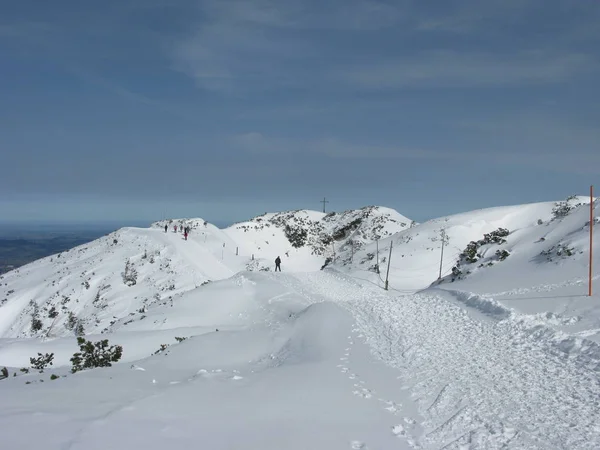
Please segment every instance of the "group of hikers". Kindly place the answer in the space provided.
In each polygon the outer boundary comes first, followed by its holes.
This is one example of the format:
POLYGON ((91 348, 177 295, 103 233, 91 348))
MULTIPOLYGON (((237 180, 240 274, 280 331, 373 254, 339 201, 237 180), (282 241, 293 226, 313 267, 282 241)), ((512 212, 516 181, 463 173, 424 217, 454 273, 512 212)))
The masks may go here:
MULTIPOLYGON (((173 230, 176 234, 178 230, 179 227, 180 232, 182 232, 184 236, 184 239, 187 240, 187 238, 191 230, 191 226, 184 226, 186 227, 175 225, 173 226, 173 230)), ((275 261, 275 271, 280 271, 281 273, 281 259, 278 255, 275 261)), ((168 225, 166 224, 165 223, 164 228, 165 233, 169 232, 168 231, 168 225)))
MULTIPOLYGON (((186 241, 189 234, 190 234, 191 228, 190 226, 184 226, 186 227, 175 225, 173 227, 174 232, 177 233, 179 227, 180 232, 182 232, 184 236, 184 238, 186 241)), ((169 232, 168 231, 168 226, 166 223, 164 227, 165 233, 169 232)))

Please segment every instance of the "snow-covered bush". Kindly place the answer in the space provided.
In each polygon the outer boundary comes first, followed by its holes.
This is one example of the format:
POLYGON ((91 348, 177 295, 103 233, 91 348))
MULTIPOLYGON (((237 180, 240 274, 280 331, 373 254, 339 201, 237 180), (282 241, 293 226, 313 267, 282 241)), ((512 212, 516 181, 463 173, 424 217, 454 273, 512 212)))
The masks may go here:
POLYGON ((84 336, 85 334, 85 330, 82 322, 80 321, 79 320, 77 324, 75 327, 74 332, 76 336, 84 336))
POLYGON ((358 218, 339 228, 333 232, 332 236, 334 240, 340 240, 346 238, 351 232, 355 230, 360 226, 362 222, 362 218, 358 218))
POLYGON ((298 248, 303 247, 306 243, 308 233, 305 229, 298 227, 293 227, 286 225, 284 229, 285 236, 294 248, 298 248))
POLYGON ((137 282, 137 278, 138 274, 137 271, 129 259, 126 261, 126 265, 123 273, 122 274, 123 282, 128 286, 132 286, 136 284, 137 282))
POLYGON ((556 202, 554 207, 552 211, 553 217, 555 219, 566 217, 571 211, 577 207, 582 205, 582 203, 574 203, 577 199, 577 195, 571 195, 564 201, 556 202))
POLYGON ((158 354, 167 350, 167 348, 171 345, 167 344, 161 344, 160 348, 152 354, 154 355, 158 354))
POLYGON ((53 364, 54 353, 47 353, 44 355, 38 352, 38 357, 30 357, 30 363, 32 368, 41 371, 50 365, 54 365, 53 364))
POLYGON ((84 334, 83 325, 81 320, 76 317, 74 313, 70 310, 69 315, 65 327, 67 330, 74 331, 74 332, 76 336, 80 336, 84 334))
POLYGON ((471 241, 460 256, 464 258, 467 263, 475 263, 478 259, 479 257, 478 252, 479 246, 477 242, 473 241, 471 241))
POLYGON ((34 332, 40 331, 43 327, 43 323, 39 318, 39 308, 37 304, 32 299, 29 304, 32 309, 31 314, 31 330, 34 332))
POLYGON ((511 254, 506 250, 497 250, 495 254, 499 261, 503 261, 511 254))
POLYGON ((554 218, 560 218, 565 217, 569 214, 573 207, 566 202, 558 202, 553 209, 552 212, 554 218))
POLYGON ((479 246, 490 244, 496 244, 500 245, 507 242, 505 238, 510 234, 509 230, 504 228, 498 228, 498 229, 489 233, 484 234, 484 239, 479 241, 478 242, 479 246))
POLYGON ((575 255, 576 251, 574 247, 570 247, 565 244, 562 243, 555 245, 544 251, 540 252, 540 256, 545 256, 547 261, 549 262, 553 261, 553 258, 556 257, 563 259, 575 255))
MULTIPOLYGON (((510 233, 509 229, 499 228, 497 230, 484 234, 483 240, 475 241, 471 241, 459 256, 459 259, 456 264, 452 269, 452 281, 463 278, 471 272, 469 271, 464 272, 461 268, 463 265, 475 263, 483 257, 480 251, 481 247, 488 245, 501 245, 507 242, 506 238, 510 233)), ((507 250, 498 250, 495 254, 499 261, 505 260, 510 254, 507 250)), ((481 263, 478 267, 492 266, 493 262, 489 261, 487 264, 481 263)))
POLYGON ((50 318, 55 318, 59 315, 58 311, 57 311, 55 306, 52 306, 49 311, 48 316, 50 318))
POLYGON ((109 346, 107 339, 93 343, 78 336, 77 341, 81 352, 75 353, 71 359, 72 365, 71 373, 75 373, 82 370, 101 367, 112 367, 112 362, 116 362, 121 359, 123 350, 121 346, 109 346))
POLYGON ((36 317, 32 317, 31 328, 33 332, 35 332, 39 331, 43 328, 43 324, 41 320, 36 317))

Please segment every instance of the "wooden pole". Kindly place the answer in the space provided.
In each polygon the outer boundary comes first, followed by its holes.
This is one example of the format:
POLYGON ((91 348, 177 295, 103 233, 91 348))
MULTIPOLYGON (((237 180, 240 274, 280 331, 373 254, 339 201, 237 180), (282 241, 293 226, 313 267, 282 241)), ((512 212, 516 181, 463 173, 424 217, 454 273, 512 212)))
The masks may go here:
POLYGON ((376 239, 376 268, 377 274, 380 274, 379 265, 379 254, 378 243, 378 239, 376 239))
POLYGON ((392 249, 393 245, 393 241, 391 241, 390 244, 390 250, 389 254, 387 270, 386 277, 385 286, 385 290, 388 290, 388 285, 389 273, 391 261, 392 249))
POLYGON ((593 262, 593 237, 594 215, 594 207, 593 188, 593 184, 590 188, 590 239, 589 262, 589 290, 588 295, 592 297, 592 284, 593 262))
POLYGON ((440 263, 438 280, 440 280, 442 276, 443 255, 444 251, 445 239, 445 230, 442 230, 441 233, 442 244, 441 251, 441 256, 440 263))

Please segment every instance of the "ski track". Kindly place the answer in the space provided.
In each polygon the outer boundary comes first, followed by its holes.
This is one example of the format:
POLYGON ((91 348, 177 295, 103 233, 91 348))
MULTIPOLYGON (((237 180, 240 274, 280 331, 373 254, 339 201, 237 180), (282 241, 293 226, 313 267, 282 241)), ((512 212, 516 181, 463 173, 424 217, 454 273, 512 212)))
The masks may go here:
MULTIPOLYGON (((597 373, 584 365, 579 359, 551 350, 552 344, 535 335, 519 320, 511 317, 502 320, 481 322, 473 319, 466 311, 441 292, 396 296, 370 286, 360 284, 351 278, 332 271, 273 276, 284 285, 314 301, 333 301, 339 303, 354 315, 358 328, 377 357, 387 364, 400 370, 398 389, 409 389, 423 419, 423 434, 408 441, 418 449, 542 449, 553 448, 576 449, 597 449, 600 445, 600 384, 597 373)), ((355 394, 367 399, 374 394, 358 381, 355 394)), ((341 359, 340 369, 345 374, 356 377, 347 366, 349 353, 341 359)), ((408 437, 402 425, 391 430, 400 437, 408 437)))

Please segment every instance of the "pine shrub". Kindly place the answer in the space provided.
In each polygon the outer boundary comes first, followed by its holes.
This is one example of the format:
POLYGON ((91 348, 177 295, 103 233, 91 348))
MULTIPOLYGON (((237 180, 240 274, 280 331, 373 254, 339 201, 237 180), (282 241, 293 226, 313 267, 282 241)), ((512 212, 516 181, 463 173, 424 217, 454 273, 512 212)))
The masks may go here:
POLYGON ((82 370, 101 367, 111 367, 113 362, 119 361, 122 356, 122 345, 110 346, 107 339, 96 342, 86 341, 83 337, 78 337, 77 340, 80 350, 80 352, 75 353, 71 359, 72 365, 71 373, 75 373, 82 370))

